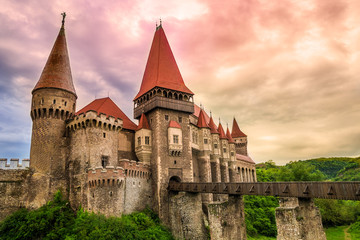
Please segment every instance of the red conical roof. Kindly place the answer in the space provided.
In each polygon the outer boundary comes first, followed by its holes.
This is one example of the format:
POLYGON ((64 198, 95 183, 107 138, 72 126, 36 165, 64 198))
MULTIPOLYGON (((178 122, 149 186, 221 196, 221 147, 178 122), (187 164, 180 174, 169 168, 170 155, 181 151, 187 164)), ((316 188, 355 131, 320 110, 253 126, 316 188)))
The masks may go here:
POLYGON ((202 128, 210 128, 206 121, 204 112, 201 108, 199 115, 197 125, 197 127, 202 128))
POLYGON ((231 135, 233 138, 242 137, 247 137, 247 135, 242 132, 239 127, 235 118, 233 120, 232 132, 231 135))
POLYGON ((220 122, 219 124, 218 129, 218 131, 220 135, 220 137, 219 135, 220 139, 227 139, 227 138, 224 131, 222 126, 220 122))
POLYGON ((134 99, 135 100, 141 96, 155 87, 160 87, 164 88, 178 91, 190 94, 194 93, 186 87, 184 83, 183 79, 177 65, 164 31, 161 24, 156 30, 150 51, 142 82, 140 90, 134 99))
MULTIPOLYGON (((197 117, 198 119, 200 114, 201 109, 198 105, 194 103, 194 111, 193 115, 197 117)), ((206 112, 207 111, 203 110, 204 114, 204 116, 207 124, 208 123, 209 125, 210 119, 210 118, 206 112)))
POLYGON ((235 142, 230 133, 229 128, 227 128, 226 135, 227 139, 228 137, 229 143, 235 143, 235 142))
POLYGON ((140 130, 141 129, 147 129, 151 130, 151 129, 149 125, 148 121, 145 114, 143 112, 142 114, 139 121, 138 128, 137 126, 136 131, 140 130))
POLYGON ((86 112, 91 110, 96 111, 98 114, 103 113, 101 114, 106 114, 108 116, 112 116, 116 118, 119 118, 123 120, 123 128, 126 129, 132 130, 136 130, 137 126, 137 125, 130 120, 121 110, 109 97, 105 97, 107 98, 97 99, 93 101, 89 104, 77 112, 76 115, 78 115, 82 113, 86 113, 86 112))
POLYGON ((64 26, 62 26, 53 47, 43 70, 39 80, 38 81, 32 92, 38 89, 45 88, 55 88, 64 90, 72 93, 76 96, 75 88, 74 88, 71 71, 69 58, 67 48, 64 26))
POLYGON ((212 116, 210 117, 209 126, 211 130, 211 132, 210 130, 211 134, 219 134, 219 133, 215 124, 213 120, 212 116))
POLYGON ((169 126, 167 127, 171 128, 169 127, 174 128, 180 128, 181 130, 181 127, 179 123, 175 121, 171 120, 169 123, 169 126))

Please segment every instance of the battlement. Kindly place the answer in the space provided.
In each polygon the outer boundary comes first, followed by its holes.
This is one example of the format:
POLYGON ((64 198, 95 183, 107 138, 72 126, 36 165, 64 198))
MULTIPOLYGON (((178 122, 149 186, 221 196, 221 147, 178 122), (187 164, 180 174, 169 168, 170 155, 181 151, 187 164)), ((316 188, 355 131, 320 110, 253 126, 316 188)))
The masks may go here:
POLYGON ((122 128, 123 124, 123 120, 119 118, 116 118, 112 116, 108 116, 105 114, 101 114, 103 113, 97 114, 97 112, 95 111, 91 110, 86 112, 75 116, 75 118, 70 121, 67 125, 67 129, 73 131, 80 129, 85 128, 91 127, 100 128, 104 130, 115 131, 120 131, 122 128))
POLYGON ((119 166, 123 168, 124 169, 124 173, 126 177, 132 177, 145 178, 149 179, 151 175, 150 165, 140 162, 138 162, 131 160, 126 159, 122 159, 120 160, 119 161, 119 166))
POLYGON ((120 167, 108 166, 105 167, 107 168, 97 167, 93 168, 89 170, 88 171, 88 179, 89 187, 114 186, 116 186, 121 187, 123 183, 124 179, 124 169, 120 167))
POLYGON ((15 158, 10 159, 10 164, 7 163, 7 159, 5 158, 1 158, 0 161, 0 169, 10 170, 14 170, 23 169, 29 168, 30 164, 30 160, 28 159, 24 159, 22 160, 22 164, 19 163, 19 159, 15 159, 15 158))

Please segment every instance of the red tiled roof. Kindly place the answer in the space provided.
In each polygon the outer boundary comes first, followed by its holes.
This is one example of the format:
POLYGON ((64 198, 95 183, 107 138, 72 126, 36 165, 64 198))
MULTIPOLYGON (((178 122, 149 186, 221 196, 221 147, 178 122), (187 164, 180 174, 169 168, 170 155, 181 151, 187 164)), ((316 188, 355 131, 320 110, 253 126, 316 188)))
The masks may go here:
POLYGON ((169 127, 176 128, 181 128, 180 124, 177 122, 172 120, 169 122, 169 126, 167 127, 171 128, 169 127))
POLYGON ((220 122, 218 128, 219 129, 217 129, 220 135, 220 137, 219 135, 220 139, 227 139, 227 138, 224 131, 222 126, 220 122))
POLYGON ((177 65, 164 31, 161 24, 156 30, 153 40, 148 59, 141 85, 140 89, 138 93, 134 99, 135 100, 141 96, 155 87, 160 87, 164 88, 178 91, 190 94, 194 93, 186 87, 180 72, 177 65))
POLYGON ((226 135, 227 139, 228 137, 229 143, 235 143, 235 142, 230 133, 229 128, 227 128, 226 135))
POLYGON ((32 92, 38 89, 47 88, 56 88, 65 90, 72 93, 76 96, 75 88, 74 88, 71 71, 70 65, 64 28, 62 27, 58 35, 44 68, 40 77, 32 92))
POLYGON ((242 132, 239 127, 235 118, 233 120, 232 132, 231 135, 233 138, 242 137, 246 137, 247 135, 242 132))
POLYGON ((136 131, 140 130, 141 129, 147 129, 151 130, 150 126, 149 125, 148 121, 145 114, 143 112, 140 118, 139 123, 136 129, 136 131))
POLYGON ((219 133, 215 124, 212 117, 210 117, 209 125, 211 130, 211 134, 219 134, 219 133))
POLYGON ((198 119, 197 126, 200 128, 210 128, 206 121, 204 112, 201 108, 200 113, 198 119))
POLYGON ((102 113, 107 115, 108 116, 112 116, 116 118, 119 118, 123 120, 123 128, 126 129, 132 130, 136 130, 137 126, 137 125, 130 120, 121 110, 109 97, 105 97, 107 98, 96 99, 77 112, 76 115, 78 115, 82 113, 86 113, 88 111, 93 110, 97 112, 98 114, 102 113))
POLYGON ((238 154, 236 154, 236 159, 239 160, 245 161, 249 163, 255 164, 255 162, 249 157, 244 155, 238 154))
MULTIPOLYGON (((194 104, 194 111, 193 115, 197 117, 198 118, 199 118, 200 112, 201 109, 198 105, 194 104)), ((210 118, 207 113, 203 110, 204 114, 204 116, 207 124, 208 123, 209 125, 210 119, 210 118)))

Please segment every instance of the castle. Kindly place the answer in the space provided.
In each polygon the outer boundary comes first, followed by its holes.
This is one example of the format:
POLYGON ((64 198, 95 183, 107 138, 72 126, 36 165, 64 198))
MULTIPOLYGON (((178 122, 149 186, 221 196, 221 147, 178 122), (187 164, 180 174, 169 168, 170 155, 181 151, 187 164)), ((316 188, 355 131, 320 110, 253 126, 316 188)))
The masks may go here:
MULTIPOLYGON (((63 20, 61 28, 41 75, 32 92, 32 99, 30 115, 33 122, 30 157, 30 168, 25 168, 27 161, 23 161, 23 167, 18 166, 16 160, 12 158, 12 167, 8 166, 5 159, 0 160, 1 174, 0 185, 4 194, 0 199, 3 207, 0 211, 2 218, 20 206, 36 208, 49 201, 57 190, 61 189, 75 209, 80 205, 87 210, 115 216, 140 210, 147 206, 155 210, 166 224, 169 220, 169 203, 167 187, 170 181, 199 182, 247 182, 256 181, 255 163, 247 154, 247 137, 240 129, 234 117, 231 133, 220 124, 216 125, 212 117, 194 103, 194 94, 185 84, 181 75, 161 23, 156 29, 139 92, 134 98, 134 118, 138 120, 138 125, 131 121, 109 97, 95 100, 76 112, 76 103, 77 97, 72 78, 63 20)), ((201 204, 226 201, 228 196, 210 194, 201 194, 201 204)))

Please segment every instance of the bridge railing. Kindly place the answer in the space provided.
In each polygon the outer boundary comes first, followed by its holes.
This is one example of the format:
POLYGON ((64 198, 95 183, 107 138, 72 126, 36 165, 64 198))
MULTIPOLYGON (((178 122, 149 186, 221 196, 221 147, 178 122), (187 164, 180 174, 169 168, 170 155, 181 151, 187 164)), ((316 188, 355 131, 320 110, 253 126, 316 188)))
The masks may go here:
POLYGON ((287 197, 310 198, 336 199, 351 200, 360 200, 360 181, 356 182, 262 182, 228 183, 206 183, 184 182, 170 182, 169 185, 168 190, 175 191, 180 191, 202 193, 227 194, 234 195, 257 195, 266 196, 287 197))

